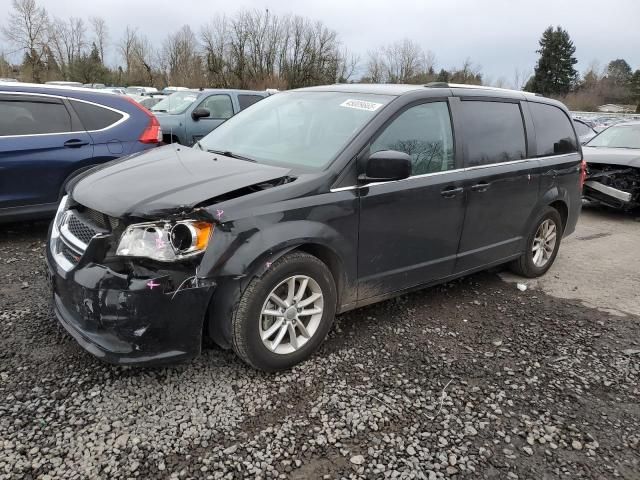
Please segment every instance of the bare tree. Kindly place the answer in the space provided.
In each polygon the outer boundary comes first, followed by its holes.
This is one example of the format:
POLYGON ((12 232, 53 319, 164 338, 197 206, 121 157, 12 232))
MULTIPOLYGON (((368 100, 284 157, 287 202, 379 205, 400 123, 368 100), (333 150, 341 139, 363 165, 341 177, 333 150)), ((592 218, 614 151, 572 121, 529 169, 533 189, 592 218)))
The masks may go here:
POLYGON ((74 63, 86 52, 86 29, 83 19, 72 17, 66 20, 57 18, 50 22, 48 30, 48 46, 61 69, 65 78, 69 78, 69 70, 74 63))
POLYGON ((226 87, 230 86, 227 74, 229 52, 228 51, 229 21, 225 15, 214 17, 211 21, 201 27, 200 36, 203 46, 203 51, 206 68, 206 80, 209 85, 220 87, 226 87))
POLYGON ((48 15, 45 9, 36 5, 35 0, 13 0, 12 5, 13 11, 9 13, 7 24, 2 27, 2 32, 6 39, 16 48, 15 52, 24 52, 26 63, 30 67, 33 80, 40 82, 41 62, 47 38, 48 15))
POLYGON ((104 19, 101 17, 94 16, 89 18, 92 27, 93 35, 93 42, 95 43, 99 53, 101 62, 104 64, 105 56, 105 51, 107 47, 109 34, 108 33, 108 28, 104 19))
POLYGON ((166 69, 166 73, 169 83, 184 86, 195 87, 200 85, 202 77, 200 68, 201 64, 198 52, 198 46, 195 34, 188 25, 184 25, 181 29, 167 37, 164 42, 161 53, 162 63, 166 69))
POLYGON ((128 76, 134 59, 134 52, 136 44, 138 40, 137 29, 131 27, 127 25, 123 36, 118 45, 118 49, 124 61, 125 65, 125 72, 128 76))

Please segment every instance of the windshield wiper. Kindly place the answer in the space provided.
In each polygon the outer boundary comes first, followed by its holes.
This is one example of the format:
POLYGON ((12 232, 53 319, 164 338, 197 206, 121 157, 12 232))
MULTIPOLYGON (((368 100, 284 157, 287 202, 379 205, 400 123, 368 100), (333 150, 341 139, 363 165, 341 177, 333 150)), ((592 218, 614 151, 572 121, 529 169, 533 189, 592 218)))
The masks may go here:
MULTIPOLYGON (((251 158, 240 155, 230 151, 221 151, 217 150, 207 149, 208 152, 226 156, 231 158, 243 160, 255 163, 257 162, 256 160, 251 158)), ((202 148, 201 144, 200 146, 199 144, 200 148, 202 148)))

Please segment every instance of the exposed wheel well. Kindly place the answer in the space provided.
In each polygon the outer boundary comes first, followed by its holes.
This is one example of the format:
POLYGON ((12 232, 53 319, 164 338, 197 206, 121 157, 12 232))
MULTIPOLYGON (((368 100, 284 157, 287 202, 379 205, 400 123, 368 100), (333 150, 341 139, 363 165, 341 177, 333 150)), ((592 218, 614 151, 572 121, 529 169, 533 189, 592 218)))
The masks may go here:
POLYGON ((337 255, 329 248, 318 244, 304 244, 294 249, 311 254, 321 260, 330 270, 336 286, 337 300, 337 309, 339 311, 343 296, 346 283, 343 266, 341 261, 337 255))
POLYGON ((566 226, 568 217, 568 208, 566 204, 562 201, 560 200, 556 200, 550 204, 550 206, 559 212, 562 221, 563 231, 566 226))
POLYGON ((163 134, 163 142, 168 144, 173 143, 179 143, 179 139, 176 135, 168 134, 164 133, 166 134, 163 134))

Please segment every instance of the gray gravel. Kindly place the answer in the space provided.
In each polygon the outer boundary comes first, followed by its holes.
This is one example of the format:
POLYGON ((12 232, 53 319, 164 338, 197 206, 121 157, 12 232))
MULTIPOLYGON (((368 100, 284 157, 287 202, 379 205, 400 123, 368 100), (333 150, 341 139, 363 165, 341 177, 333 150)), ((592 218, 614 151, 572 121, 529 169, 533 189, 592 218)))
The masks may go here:
POLYGON ((228 352, 210 347, 198 360, 184 366, 150 369, 123 368, 104 365, 80 349, 52 318, 44 275, 43 242, 47 228, 41 224, 1 229, 0 244, 0 479, 39 478, 417 478, 426 479, 449 478, 544 479, 563 478, 640 479, 640 325, 636 316, 614 317, 571 301, 555 299, 531 288, 523 292, 487 273, 340 316, 325 345, 313 359, 285 373, 270 375, 252 371, 228 352))

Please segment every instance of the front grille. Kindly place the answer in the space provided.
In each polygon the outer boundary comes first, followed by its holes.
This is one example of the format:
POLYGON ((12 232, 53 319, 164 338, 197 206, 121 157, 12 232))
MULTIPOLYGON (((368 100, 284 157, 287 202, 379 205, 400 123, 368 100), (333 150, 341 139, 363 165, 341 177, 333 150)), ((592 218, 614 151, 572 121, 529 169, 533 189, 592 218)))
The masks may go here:
POLYGON ((76 209, 77 215, 82 218, 85 222, 107 231, 117 228, 119 222, 117 218, 114 218, 88 207, 79 205, 76 209))
POLYGON ((74 264, 74 265, 78 263, 81 257, 81 255, 77 253, 68 247, 64 242, 60 242, 60 252, 70 263, 74 264))
POLYGON ((99 231, 86 223, 82 221, 75 215, 72 214, 68 216, 67 225, 69 232, 82 242, 88 244, 89 242, 99 231))

